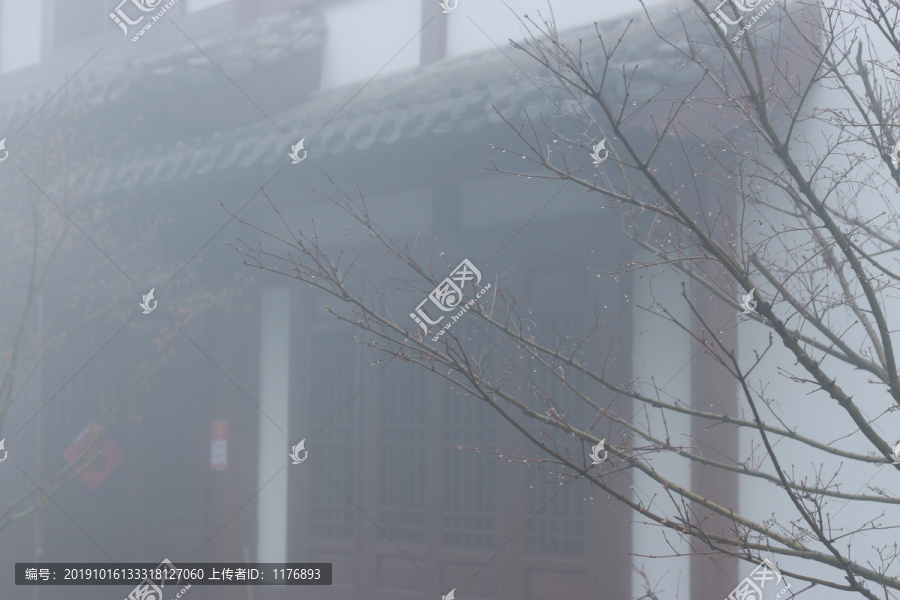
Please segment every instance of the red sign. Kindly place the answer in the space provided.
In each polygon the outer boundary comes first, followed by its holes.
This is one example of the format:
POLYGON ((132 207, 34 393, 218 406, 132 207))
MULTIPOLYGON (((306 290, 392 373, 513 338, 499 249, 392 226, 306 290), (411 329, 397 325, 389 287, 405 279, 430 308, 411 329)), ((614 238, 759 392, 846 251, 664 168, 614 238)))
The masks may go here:
POLYGON ((211 427, 210 464, 211 470, 222 471, 227 469, 227 420, 221 419, 211 421, 211 427))
POLYGON ((70 447, 65 450, 62 456, 70 465, 75 463, 88 446, 99 434, 99 438, 90 452, 75 465, 76 470, 88 463, 98 450, 101 454, 86 468, 81 473, 81 477, 92 490, 98 488, 122 457, 122 453, 114 443, 101 428, 98 424, 92 422, 82 430, 70 447))

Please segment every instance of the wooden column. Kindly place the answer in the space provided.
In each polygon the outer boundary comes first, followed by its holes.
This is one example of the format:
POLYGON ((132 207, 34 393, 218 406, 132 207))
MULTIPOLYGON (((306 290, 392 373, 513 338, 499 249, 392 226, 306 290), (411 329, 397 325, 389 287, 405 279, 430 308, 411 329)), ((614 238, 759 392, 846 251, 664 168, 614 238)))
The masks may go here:
POLYGON ((420 64, 425 65, 440 61, 447 55, 447 15, 442 14, 438 0, 422 0, 422 24, 427 23, 431 18, 431 21, 420 35, 420 64))
MULTIPOLYGON (((737 382, 696 340, 692 345, 691 354, 701 350, 691 362, 691 389, 692 407, 699 410, 730 415, 738 414, 737 382)), ((692 316, 692 330, 708 338, 710 351, 722 352, 713 346, 717 338, 725 348, 733 351, 736 347, 735 309, 726 304, 704 288, 695 285, 694 307, 705 323, 705 327, 697 316, 692 316)), ((738 579, 738 560, 731 558, 710 558, 704 555, 691 556, 691 598, 724 598, 732 591, 738 579)), ((722 462, 737 461, 739 434, 737 427, 729 425, 709 426, 713 424, 706 419, 691 418, 691 430, 698 455, 722 462)), ((739 480, 737 474, 708 466, 691 463, 691 489, 696 493, 726 507, 739 508, 739 480)), ((698 517, 705 520, 704 529, 719 534, 729 535, 733 524, 727 519, 694 505, 698 517)), ((729 276, 721 271, 717 274, 711 260, 705 269, 723 290, 734 295, 733 285, 729 276)), ((709 182, 705 187, 704 197, 713 199, 722 194, 722 189, 709 182)), ((692 544, 698 552, 707 552, 709 547, 695 539, 692 544)), ((723 208, 727 214, 734 206, 725 205, 723 199, 723 208)), ((716 230, 715 235, 720 239, 726 234, 716 230)))

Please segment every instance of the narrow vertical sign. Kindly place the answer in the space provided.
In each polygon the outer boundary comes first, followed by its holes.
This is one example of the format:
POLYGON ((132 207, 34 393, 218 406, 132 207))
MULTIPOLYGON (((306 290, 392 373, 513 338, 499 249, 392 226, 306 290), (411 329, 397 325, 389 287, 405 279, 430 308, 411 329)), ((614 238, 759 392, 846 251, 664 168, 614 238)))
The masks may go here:
POLYGON ((227 420, 221 419, 211 421, 210 467, 212 471, 223 471, 227 469, 227 420))

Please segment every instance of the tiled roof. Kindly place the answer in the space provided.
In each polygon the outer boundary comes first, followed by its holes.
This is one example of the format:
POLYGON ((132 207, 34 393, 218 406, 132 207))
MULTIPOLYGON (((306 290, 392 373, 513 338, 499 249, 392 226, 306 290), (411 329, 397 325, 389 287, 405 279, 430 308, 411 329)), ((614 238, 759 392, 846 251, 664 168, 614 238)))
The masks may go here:
MULTIPOLYGON (((66 88, 69 102, 102 105, 112 103, 132 92, 175 84, 193 86, 203 85, 211 76, 206 58, 199 56, 193 43, 186 41, 169 48, 143 54, 132 60, 83 70, 66 88)), ((227 73, 236 76, 303 53, 321 45, 325 34, 325 23, 321 15, 287 18, 284 14, 259 19, 250 25, 210 36, 199 42, 200 46, 216 57, 216 63, 227 73)), ((0 115, 4 122, 18 123, 26 121, 59 91, 59 84, 55 82, 40 89, 18 95, 6 88, 0 103, 0 115)), ((49 119, 60 116, 67 108, 61 103, 51 103, 40 111, 40 118, 49 119)))
MULTIPOLYGON (((105 166, 83 175, 87 189, 99 193, 172 182, 216 172, 287 162, 288 147, 304 136, 307 151, 333 155, 419 137, 476 132, 500 122, 491 105, 505 114, 520 114, 523 109, 534 115, 551 104, 552 88, 539 82, 550 75, 508 44, 499 42, 504 54, 495 50, 471 56, 446 60, 405 72, 376 77, 344 110, 338 111, 361 87, 362 83, 315 91, 300 104, 271 117, 278 123, 291 125, 289 135, 282 134, 263 116, 252 124, 166 147, 138 148, 111 156, 105 166)), ((322 17, 287 18, 280 15, 259 20, 252 25, 197 41, 200 46, 216 53, 217 63, 226 73, 237 74, 275 62, 320 45, 325 28, 322 17)), ((202 71, 194 46, 184 46, 147 56, 128 64, 102 67, 85 75, 73 89, 69 100, 110 105, 105 109, 118 110, 116 100, 125 96, 133 86, 152 87, 157 76, 197 87, 202 71)), ((608 48, 616 41, 631 20, 626 42, 617 55, 617 72, 609 79, 612 86, 622 89, 621 68, 641 64, 639 75, 630 92, 639 96, 642 88, 656 91, 661 81, 669 80, 683 61, 674 49, 659 40, 642 12, 598 24, 608 48)), ((0 114, 5 122, 22 122, 57 91, 49 89, 0 103, 0 114)), ((593 25, 560 33, 570 48, 580 45, 584 60, 596 65, 602 64, 602 50, 593 25)), ((658 33, 677 39, 683 37, 682 21, 674 15, 655 23, 658 33)), ((709 26, 690 13, 685 18, 691 28, 709 26)), ((40 118, 51 118, 55 109, 47 106, 40 118)))

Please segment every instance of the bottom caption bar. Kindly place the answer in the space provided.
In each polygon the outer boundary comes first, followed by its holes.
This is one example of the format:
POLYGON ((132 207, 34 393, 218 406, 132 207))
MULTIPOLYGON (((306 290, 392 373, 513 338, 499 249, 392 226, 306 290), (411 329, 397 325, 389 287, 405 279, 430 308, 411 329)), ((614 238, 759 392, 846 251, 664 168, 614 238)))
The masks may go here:
POLYGON ((104 563, 15 563, 15 585, 130 585, 143 586, 146 591, 160 591, 168 587, 199 585, 332 585, 332 563, 182 563, 177 566, 166 558, 160 563, 125 563, 112 565, 104 563))

